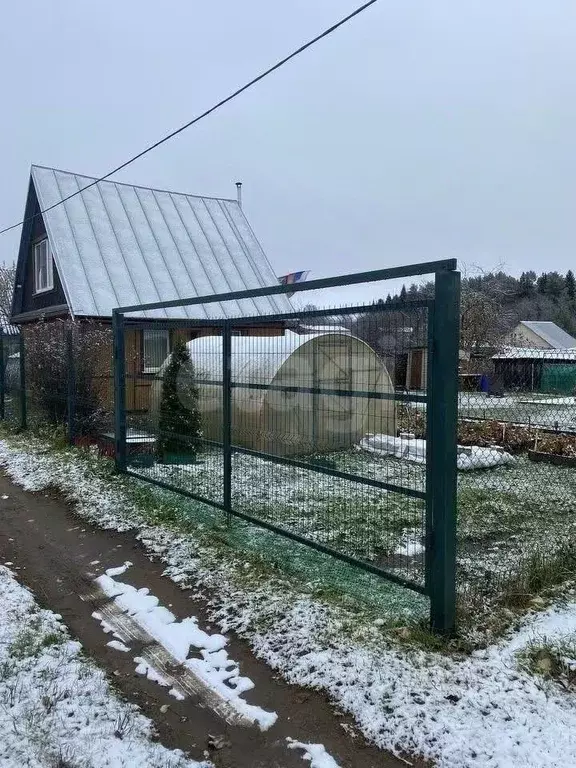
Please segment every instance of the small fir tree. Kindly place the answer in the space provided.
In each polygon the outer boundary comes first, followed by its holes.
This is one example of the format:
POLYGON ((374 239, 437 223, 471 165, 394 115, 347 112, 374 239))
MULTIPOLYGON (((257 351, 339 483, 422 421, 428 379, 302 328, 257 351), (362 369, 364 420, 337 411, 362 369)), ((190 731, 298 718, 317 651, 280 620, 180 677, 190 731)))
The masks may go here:
POLYGON ((201 435, 201 418, 198 403, 198 389, 194 381, 194 368, 184 341, 177 339, 168 364, 163 374, 159 421, 159 434, 157 449, 159 460, 163 461, 169 453, 185 455, 192 458, 196 455, 199 439, 201 435), (184 394, 186 405, 181 401, 184 394))

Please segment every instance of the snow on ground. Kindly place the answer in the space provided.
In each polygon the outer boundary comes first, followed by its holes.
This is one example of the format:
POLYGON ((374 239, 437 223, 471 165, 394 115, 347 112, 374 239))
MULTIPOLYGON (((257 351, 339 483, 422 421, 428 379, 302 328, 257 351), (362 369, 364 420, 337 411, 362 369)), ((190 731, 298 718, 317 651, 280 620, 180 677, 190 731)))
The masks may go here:
POLYGON ((303 759, 310 762, 310 768, 340 768, 335 761, 326 751, 322 744, 306 744, 289 738, 289 748, 292 749, 304 750, 303 759))
MULTIPOLYGON (((277 720, 276 713, 266 711, 259 707, 247 703, 242 697, 243 693, 254 688, 254 684, 249 678, 240 675, 238 663, 229 658, 224 648, 228 641, 223 635, 215 633, 210 635, 200 629, 194 616, 177 621, 173 613, 159 603, 158 598, 151 594, 148 588, 135 589, 132 585, 114 580, 113 576, 125 573, 130 564, 126 562, 123 566, 108 569, 105 574, 95 580, 102 591, 113 600, 117 607, 132 617, 136 624, 157 641, 173 658, 200 679, 204 684, 248 721, 257 724, 263 731, 269 729, 277 720), (191 647, 200 651, 201 657, 189 657, 191 647)), ((142 658, 137 658, 138 671, 151 679, 151 674, 156 674, 161 684, 168 685, 142 658)))
MULTIPOLYGON (((379 455, 389 455, 399 459, 403 459, 422 464, 426 462, 426 440, 400 436, 396 437, 384 434, 371 434, 360 441, 359 446, 362 450, 379 455)), ((488 468, 513 463, 514 459, 512 455, 500 449, 477 446, 458 446, 457 464, 458 470, 463 471, 488 468)))
POLYGON ((102 671, 81 655, 81 644, 70 639, 56 614, 39 608, 30 592, 17 583, 8 568, 0 567, 0 763, 5 768, 52 768, 57 765, 86 766, 93 768, 125 768, 136 765, 154 768, 208 768, 208 763, 199 763, 186 758, 180 750, 171 751, 152 741, 153 724, 135 708, 121 701, 111 689, 102 671))
MULTIPOLYGON (((337 705, 354 716, 363 734, 381 747, 429 758, 440 768, 554 768, 576 764, 576 696, 537 679, 519 667, 515 656, 532 638, 564 636, 576 633, 576 600, 528 619, 520 631, 506 640, 462 658, 396 645, 378 626, 358 626, 358 613, 334 603, 325 603, 280 573, 247 580, 243 562, 229 549, 225 558, 199 535, 143 523, 127 480, 109 479, 107 485, 88 462, 71 454, 40 453, 33 448, 12 448, 0 440, 0 462, 16 482, 39 489, 57 485, 78 505, 80 515, 97 522, 104 511, 107 527, 139 527, 139 537, 150 553, 167 563, 166 574, 185 587, 211 590, 211 618, 224 632, 233 629, 249 641, 257 654, 291 682, 324 690, 337 705)), ((158 492, 159 506, 165 496, 158 492)))

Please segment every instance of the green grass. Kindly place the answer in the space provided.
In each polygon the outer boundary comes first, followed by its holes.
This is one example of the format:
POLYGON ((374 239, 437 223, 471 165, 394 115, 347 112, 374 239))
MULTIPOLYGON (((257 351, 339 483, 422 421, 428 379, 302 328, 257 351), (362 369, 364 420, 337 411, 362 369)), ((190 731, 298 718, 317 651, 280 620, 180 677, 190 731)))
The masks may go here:
POLYGON ((41 632, 39 622, 34 623, 34 618, 28 626, 17 634, 12 641, 9 647, 8 653, 10 657, 20 660, 30 657, 35 657, 45 648, 55 645, 61 644, 65 638, 62 633, 51 632, 45 633, 41 632))

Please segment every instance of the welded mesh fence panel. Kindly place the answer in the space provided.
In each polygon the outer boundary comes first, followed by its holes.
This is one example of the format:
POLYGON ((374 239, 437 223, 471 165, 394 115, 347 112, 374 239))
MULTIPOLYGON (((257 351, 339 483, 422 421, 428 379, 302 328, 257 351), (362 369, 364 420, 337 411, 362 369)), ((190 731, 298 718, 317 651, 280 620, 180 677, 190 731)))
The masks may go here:
POLYGON ((124 334, 125 357, 126 459, 130 471, 280 531, 423 588, 426 529, 426 461, 424 440, 413 439, 410 424, 399 434, 401 415, 409 403, 421 421, 427 384, 428 302, 403 302, 396 305, 378 304, 363 308, 302 312, 284 319, 242 318, 199 325, 191 321, 127 322, 124 334), (225 375, 227 337, 229 342, 229 382, 225 375))
POLYGON ((474 612, 484 612, 493 600, 520 601, 541 588, 574 577, 576 571, 576 350, 549 350, 508 347, 461 362, 458 435, 459 450, 458 533, 459 587, 463 596, 471 600, 474 612))
POLYGON ((2 366, 0 386, 0 418, 12 428, 20 428, 22 424, 22 395, 20 361, 20 334, 8 334, 1 331, 2 335, 1 341, 2 353, 2 366))

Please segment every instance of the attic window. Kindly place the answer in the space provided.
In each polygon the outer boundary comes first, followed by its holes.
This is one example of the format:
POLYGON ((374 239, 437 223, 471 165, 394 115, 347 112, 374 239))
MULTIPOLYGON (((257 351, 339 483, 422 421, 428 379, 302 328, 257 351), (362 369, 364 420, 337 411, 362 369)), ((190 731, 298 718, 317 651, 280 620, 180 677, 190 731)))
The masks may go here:
POLYGON ((34 281, 35 293, 48 291, 54 289, 53 272, 53 264, 47 237, 34 245, 34 281))
POLYGON ((156 373, 160 368, 170 353, 170 336, 168 330, 143 330, 143 373, 156 373))

